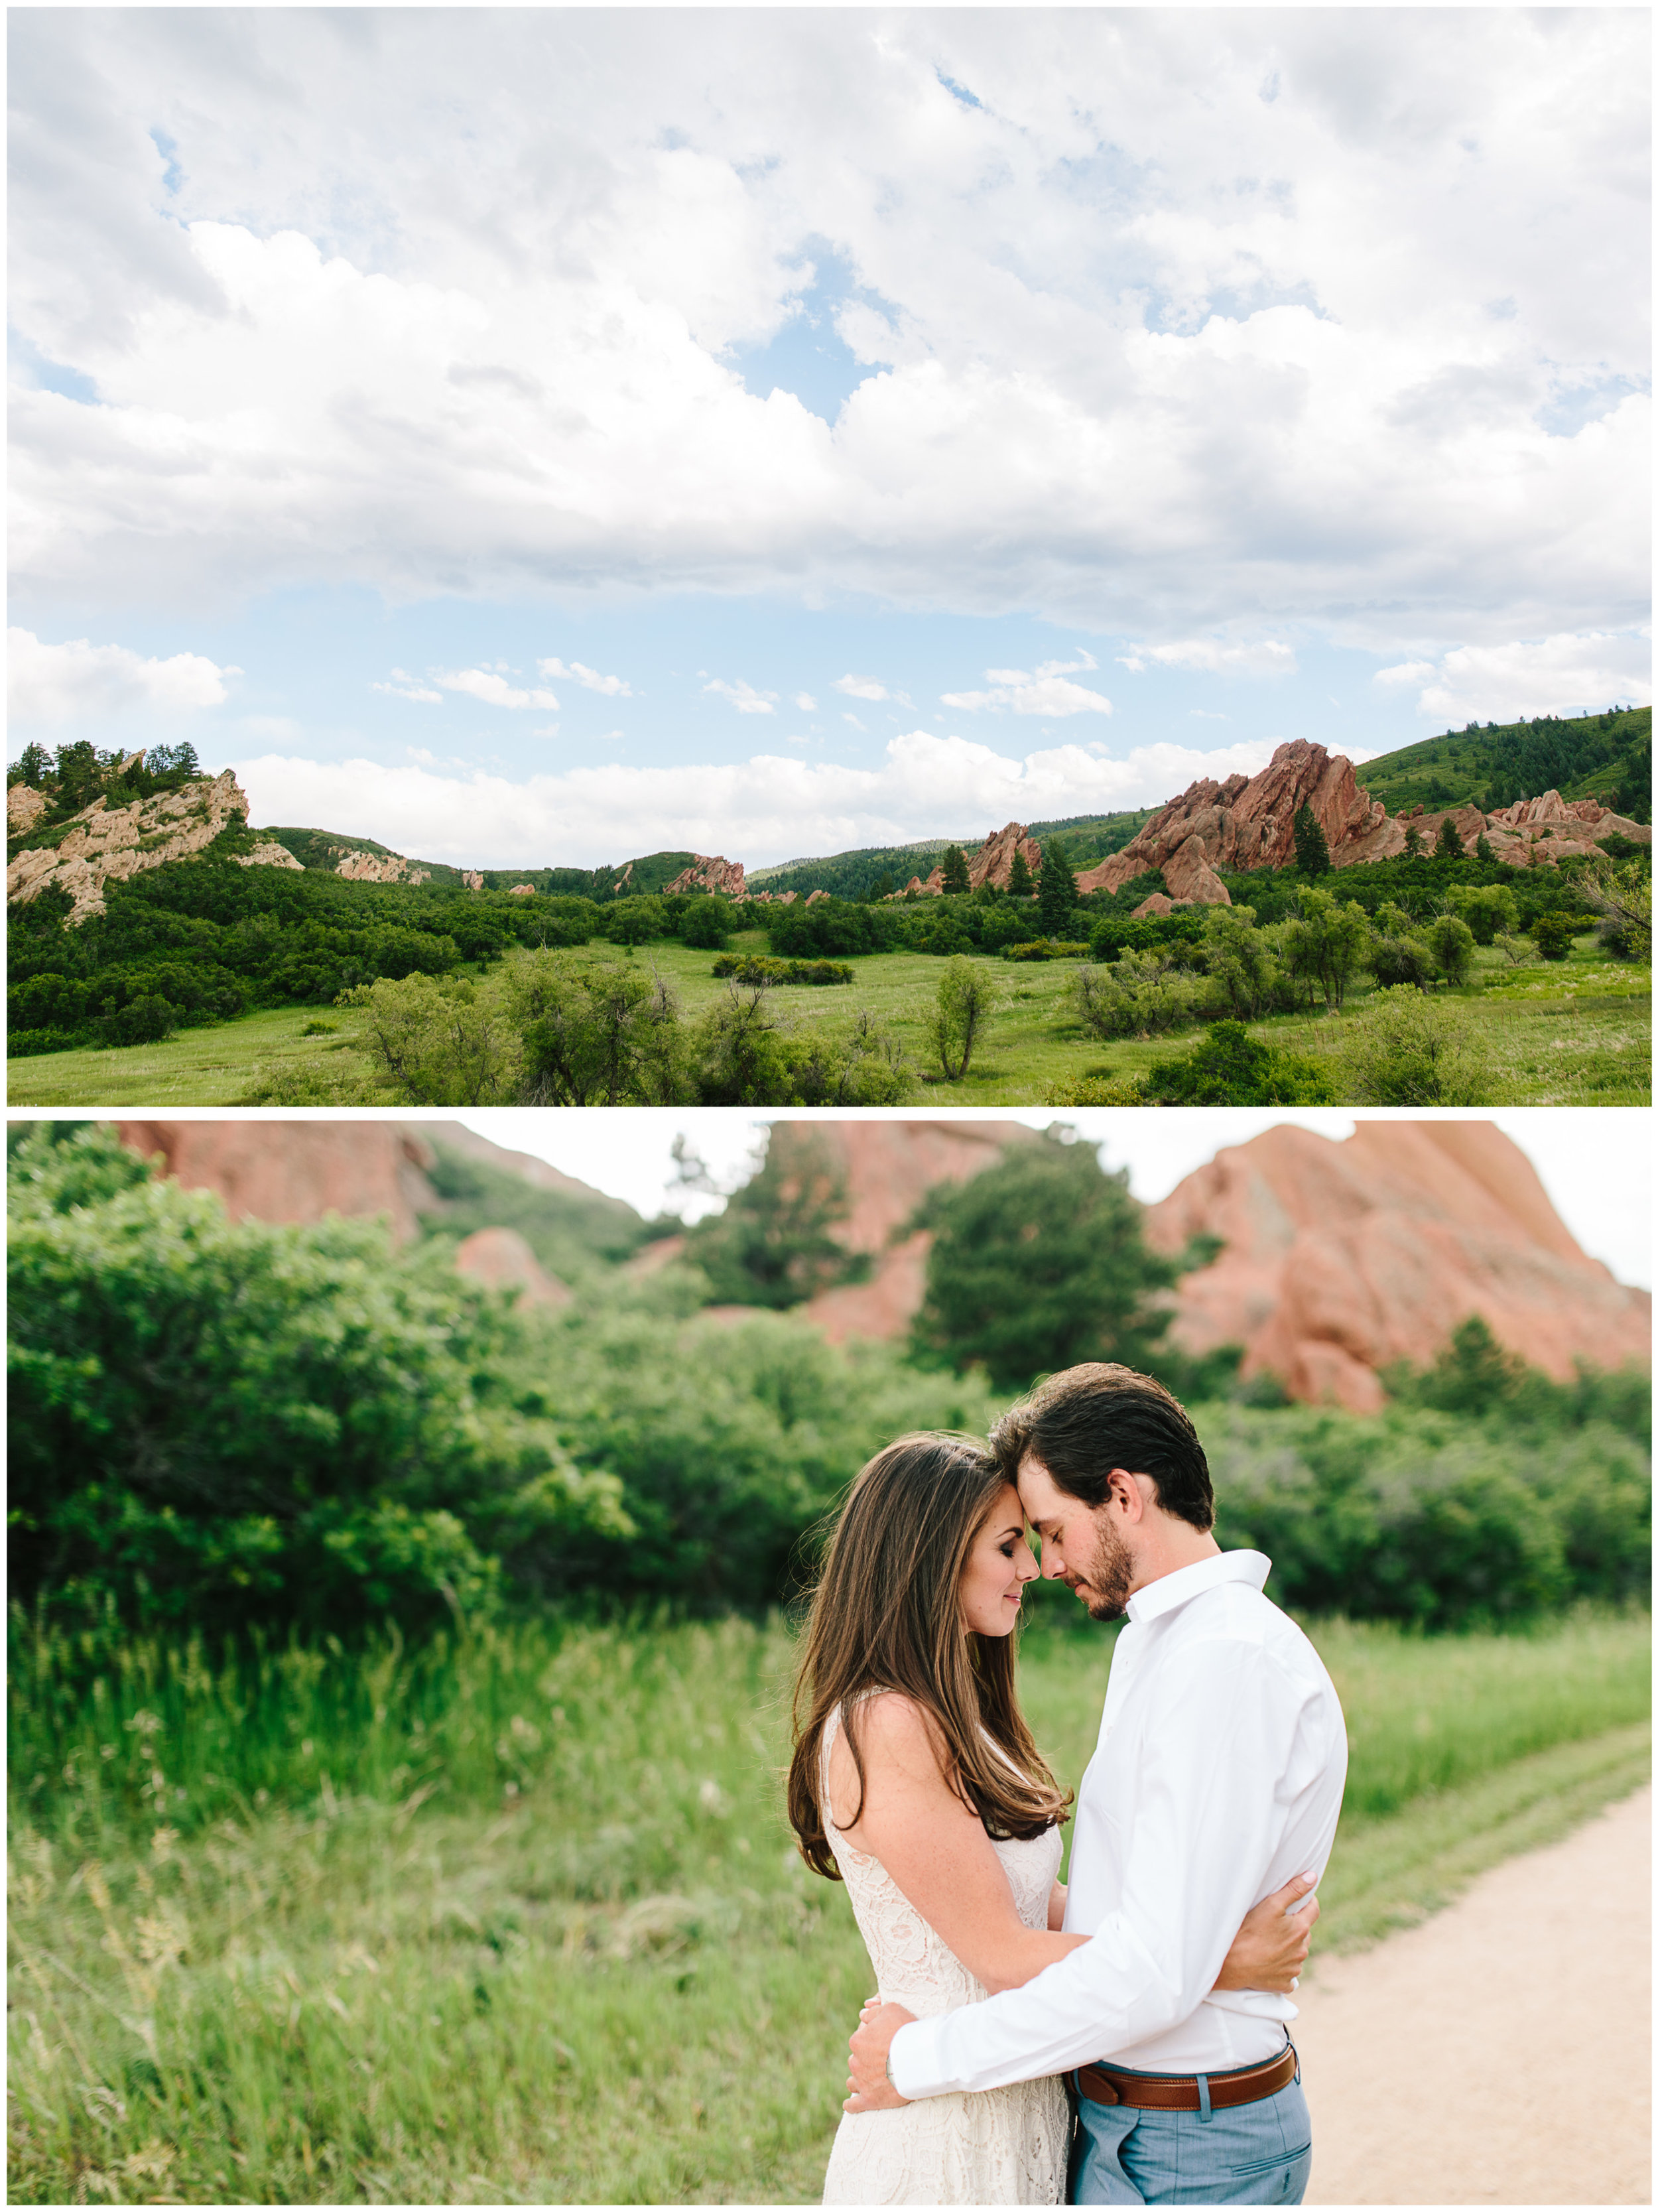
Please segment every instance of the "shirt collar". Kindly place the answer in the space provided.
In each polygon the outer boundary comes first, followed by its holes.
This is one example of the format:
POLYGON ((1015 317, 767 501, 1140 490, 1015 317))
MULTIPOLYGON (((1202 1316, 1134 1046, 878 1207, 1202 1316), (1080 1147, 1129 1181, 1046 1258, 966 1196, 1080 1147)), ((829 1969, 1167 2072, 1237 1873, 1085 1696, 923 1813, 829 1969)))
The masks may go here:
POLYGON ((1140 1624, 1160 1619, 1208 1589, 1228 1583, 1244 1583, 1260 1591, 1271 1571, 1271 1559, 1255 1550, 1238 1549, 1209 1557, 1162 1577, 1136 1591, 1127 1601, 1126 1613, 1130 1622, 1140 1624))

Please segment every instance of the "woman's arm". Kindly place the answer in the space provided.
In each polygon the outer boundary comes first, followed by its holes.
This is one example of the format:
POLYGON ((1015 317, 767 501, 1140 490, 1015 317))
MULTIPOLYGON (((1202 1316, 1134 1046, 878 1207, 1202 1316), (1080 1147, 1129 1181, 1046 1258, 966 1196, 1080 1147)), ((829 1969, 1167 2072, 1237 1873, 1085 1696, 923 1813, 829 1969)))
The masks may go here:
MULTIPOLYGON (((919 1705, 895 1692, 860 1704, 858 1718, 866 1786, 856 1823, 841 1831, 855 1847, 878 1858, 902 1893, 967 1969, 993 1993, 1021 1984, 1090 1939, 1082 1935, 1027 1928, 1019 1918, 1004 1870, 977 1814, 950 1789, 945 1779, 936 1730, 919 1705)), ((857 1802, 857 1773, 843 1736, 836 1741, 829 1765, 831 1802, 850 1808, 857 1802)))
MULTIPOLYGON (((903 1895, 973 1975, 992 1993, 1020 1986, 1091 1938, 1058 1927, 1065 1908, 1066 1886, 1055 1882, 1049 1896, 1046 1930, 1029 1929, 1019 1918, 1002 1866, 977 1814, 947 1785, 935 1728, 919 1705, 894 1692, 865 1701, 859 1709, 865 1790, 854 1824, 834 1823, 855 1847, 878 1858, 903 1895)), ((1303 1875, 1252 1909, 1237 1932, 1214 1987, 1289 1992, 1305 1962, 1317 1901, 1292 1911, 1313 1880, 1303 1875)), ((830 1801, 849 1809, 859 1802, 856 1769, 842 1731, 829 1760, 830 1801)))

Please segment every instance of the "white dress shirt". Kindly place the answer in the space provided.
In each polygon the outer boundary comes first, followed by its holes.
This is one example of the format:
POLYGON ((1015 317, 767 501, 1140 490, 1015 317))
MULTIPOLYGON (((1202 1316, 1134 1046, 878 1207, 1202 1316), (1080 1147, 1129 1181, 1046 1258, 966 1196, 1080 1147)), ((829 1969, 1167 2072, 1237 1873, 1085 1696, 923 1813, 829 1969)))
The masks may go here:
POLYGON ((1214 1992, 1212 1985, 1245 1912, 1299 1872, 1322 1873, 1334 1836, 1346 1771, 1345 1729, 1333 1685, 1305 1634, 1261 1593, 1271 1561, 1244 1549, 1212 1556, 1137 1590, 1115 1644, 1097 1747, 1078 1790, 1065 1928, 1090 1931, 1093 1939, 1019 1988, 901 2029, 890 2046, 890 2078, 907 2099, 987 2089, 1109 2058, 1139 2070, 1217 2073, 1268 2058, 1282 2048, 1297 2007, 1286 1997, 1257 1991, 1214 1992))

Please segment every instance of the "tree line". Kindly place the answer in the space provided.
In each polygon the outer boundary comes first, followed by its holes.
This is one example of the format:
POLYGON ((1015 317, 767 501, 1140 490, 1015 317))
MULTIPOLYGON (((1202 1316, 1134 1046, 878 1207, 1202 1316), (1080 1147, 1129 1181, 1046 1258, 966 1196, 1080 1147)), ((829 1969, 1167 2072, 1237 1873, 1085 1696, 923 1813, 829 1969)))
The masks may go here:
POLYGON ((393 1620, 408 1633, 515 1607, 768 1607, 794 1589, 805 1541, 869 1453, 914 1425, 981 1431, 1033 1376, 1082 1357, 1118 1356, 1161 1376, 1194 1404, 1216 1478, 1222 1541, 1266 1549, 1286 1602, 1439 1626, 1525 1619, 1577 1598, 1638 1601, 1649 1586, 1649 1391, 1644 1373, 1554 1382, 1523 1368, 1471 1320, 1427 1370, 1391 1372, 1388 1411, 1374 1419, 1284 1403, 1268 1377, 1242 1383, 1236 1347, 1193 1362, 1169 1345, 1167 1291, 1212 1245, 1169 1259, 1150 1252, 1126 1183, 1061 1130, 1017 1149, 969 1182, 932 1193, 917 1218, 933 1233, 925 1300, 909 1342, 835 1349, 789 1311, 845 1264, 830 1249, 846 1194, 833 1175, 762 1174, 666 1267, 645 1279, 597 1265, 569 1308, 529 1310, 454 1273, 451 1224, 399 1251, 376 1224, 230 1222, 216 1197, 156 1181, 105 1131, 49 1125, 13 1133, 9 1183, 12 1588, 15 1601, 74 1633, 153 1632, 354 1633, 393 1620), (737 1326, 701 1318, 714 1298, 756 1310, 737 1326))

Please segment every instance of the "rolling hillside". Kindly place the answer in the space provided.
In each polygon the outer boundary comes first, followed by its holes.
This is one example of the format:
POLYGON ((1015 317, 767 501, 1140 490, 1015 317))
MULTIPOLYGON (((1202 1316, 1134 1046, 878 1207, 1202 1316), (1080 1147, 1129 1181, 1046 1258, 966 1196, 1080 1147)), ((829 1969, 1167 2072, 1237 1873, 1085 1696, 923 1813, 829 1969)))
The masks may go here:
POLYGON ((1430 809, 1471 801, 1486 812, 1553 787, 1567 800, 1592 797, 1636 820, 1649 821, 1651 795, 1650 707, 1569 719, 1550 717, 1447 732, 1366 762, 1357 771, 1359 782, 1393 814, 1418 803, 1430 809))

